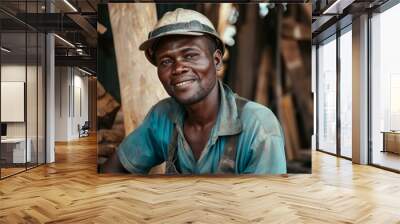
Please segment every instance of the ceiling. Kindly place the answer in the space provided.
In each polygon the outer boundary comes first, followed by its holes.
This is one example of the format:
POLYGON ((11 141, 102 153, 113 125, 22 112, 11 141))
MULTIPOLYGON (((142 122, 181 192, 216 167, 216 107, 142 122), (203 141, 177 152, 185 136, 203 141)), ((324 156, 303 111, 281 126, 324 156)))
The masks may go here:
POLYGON ((59 36, 55 38, 55 43, 56 65, 69 66, 79 66, 95 72, 96 70, 96 60, 97 34, 96 30, 97 18, 97 4, 101 2, 100 0, 52 0, 48 1, 47 8, 44 0, 40 1, 10 0, 0 0, 0 26, 2 31, 1 40, 2 45, 12 51, 8 53, 2 51, 2 61, 7 60, 16 62, 29 60, 37 57, 37 51, 43 50, 44 44, 36 42, 44 41, 43 35, 37 37, 38 33, 48 32, 55 33, 59 36))
POLYGON ((313 0, 312 3, 313 7, 312 14, 312 29, 313 43, 315 44, 324 39, 330 36, 336 32, 336 30, 339 30, 352 23, 352 17, 357 17, 358 15, 372 11, 389 1, 387 0, 313 0))

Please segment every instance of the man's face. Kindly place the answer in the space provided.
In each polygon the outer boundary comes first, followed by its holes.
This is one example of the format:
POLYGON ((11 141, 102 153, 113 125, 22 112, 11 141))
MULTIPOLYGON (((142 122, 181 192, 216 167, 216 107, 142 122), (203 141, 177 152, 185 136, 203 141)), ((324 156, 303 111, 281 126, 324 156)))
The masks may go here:
POLYGON ((220 49, 213 52, 210 51, 210 39, 204 36, 187 36, 177 35, 175 36, 169 36, 161 39, 157 47, 155 54, 155 58, 158 72, 158 76, 168 94, 179 102, 185 105, 190 105, 199 102, 207 96, 215 86, 217 81, 216 72, 217 67, 220 66, 222 57, 220 49))

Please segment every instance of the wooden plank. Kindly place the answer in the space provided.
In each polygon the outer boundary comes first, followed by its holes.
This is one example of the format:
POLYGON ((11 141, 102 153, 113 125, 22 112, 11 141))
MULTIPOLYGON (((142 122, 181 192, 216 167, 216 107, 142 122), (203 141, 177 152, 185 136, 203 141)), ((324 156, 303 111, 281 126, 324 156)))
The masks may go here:
MULTIPOLYGON (((301 132, 303 137, 306 136, 311 136, 313 129, 313 102, 311 90, 311 71, 309 71, 311 67, 305 63, 305 61, 310 62, 309 60, 303 59, 301 51, 297 41, 293 40, 286 39, 282 39, 281 44, 281 49, 284 62, 287 85, 288 91, 293 93, 296 109, 300 115, 302 127, 301 132)), ((303 142, 309 142, 310 140, 303 139, 303 142)))
POLYGON ((151 107, 160 100, 168 96, 157 76, 156 67, 147 61, 143 52, 138 50, 140 44, 147 39, 147 36, 154 26, 156 22, 156 9, 155 4, 139 4, 117 3, 108 3, 110 15, 110 19, 113 35, 121 94, 121 102, 123 109, 125 128, 127 135, 140 124, 151 107))
MULTIPOLYGON (((113 34, 118 70, 118 74, 121 92, 121 102, 123 109, 123 113, 126 136, 140 124, 152 106, 160 100, 168 96, 157 76, 156 67, 147 61, 143 52, 138 50, 140 44, 147 39, 147 36, 154 26, 156 22, 156 9, 155 4, 139 4, 117 3, 118 4, 109 3, 110 20, 113 34)), ((163 172, 163 166, 159 166, 154 172, 163 172)))
POLYGON ((290 39, 299 40, 311 40, 311 28, 309 24, 304 24, 300 23, 293 18, 294 17, 288 17, 290 18, 286 18, 283 20, 283 24, 282 33, 283 37, 290 39))
POLYGON ((237 51, 235 55, 231 55, 231 59, 235 61, 235 63, 230 65, 231 75, 228 83, 237 94, 245 98, 252 99, 254 98, 255 91, 254 91, 256 84, 260 52, 257 50, 261 47, 258 40, 259 26, 259 22, 260 18, 258 14, 258 4, 250 4, 245 6, 239 6, 243 11, 243 18, 238 21, 235 26, 238 28, 235 38, 237 51))
POLYGON ((308 24, 310 25, 312 21, 312 4, 302 4, 303 11, 304 15, 307 19, 308 24))
POLYGON ((298 158, 298 152, 300 148, 299 133, 296 120, 295 113, 295 109, 294 109, 292 96, 289 94, 285 94, 280 102, 280 107, 282 110, 282 116, 281 121, 283 128, 285 136, 285 148, 288 161, 289 160, 293 160, 297 158, 298 158))
MULTIPOLYGON (((100 82, 97 82, 97 94, 98 92, 97 99, 97 118, 101 120, 102 120, 100 123, 108 117, 112 114, 117 112, 116 111, 120 108, 120 105, 110 94, 105 91, 100 82)), ((112 121, 104 121, 109 125, 105 125, 111 127, 113 122, 114 122, 112 117, 112 121)))
POLYGON ((271 52, 266 49, 266 50, 263 51, 261 56, 259 70, 257 78, 258 78, 257 82, 255 98, 255 101, 259 103, 267 106, 269 102, 268 93, 268 85, 271 68, 271 52))

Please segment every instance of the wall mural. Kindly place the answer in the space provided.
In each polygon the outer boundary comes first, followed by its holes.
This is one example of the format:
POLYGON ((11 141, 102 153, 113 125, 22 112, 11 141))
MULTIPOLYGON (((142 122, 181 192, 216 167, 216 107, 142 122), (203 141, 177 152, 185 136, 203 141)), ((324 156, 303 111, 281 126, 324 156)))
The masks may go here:
POLYGON ((102 173, 113 172, 140 174, 186 174, 190 175, 215 174, 262 174, 311 173, 311 137, 313 130, 313 102, 311 90, 311 4, 279 4, 265 3, 255 4, 213 3, 195 4, 113 3, 98 5, 98 63, 97 108, 98 171, 102 173))

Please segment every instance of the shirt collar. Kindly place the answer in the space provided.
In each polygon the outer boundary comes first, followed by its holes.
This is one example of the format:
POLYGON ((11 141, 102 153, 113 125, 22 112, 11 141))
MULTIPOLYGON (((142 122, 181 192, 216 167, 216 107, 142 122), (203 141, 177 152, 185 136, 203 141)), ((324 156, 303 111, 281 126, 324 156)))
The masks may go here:
MULTIPOLYGON (((235 97, 236 94, 226 85, 221 82, 223 81, 218 80, 219 91, 220 101, 220 106, 217 121, 215 127, 214 127, 211 135, 216 135, 220 136, 233 135, 240 133, 242 130, 242 124, 239 117, 235 97)), ((186 113, 184 107, 178 103, 174 100, 175 103, 177 104, 174 110, 171 110, 170 116, 172 120, 175 124, 181 128, 183 125, 184 118, 186 113)))
POLYGON ((233 135, 240 133, 242 129, 242 124, 239 117, 235 97, 235 95, 231 89, 226 85, 221 82, 223 81, 218 80, 218 83, 220 91, 220 106, 217 123, 216 124, 218 136, 233 135))

